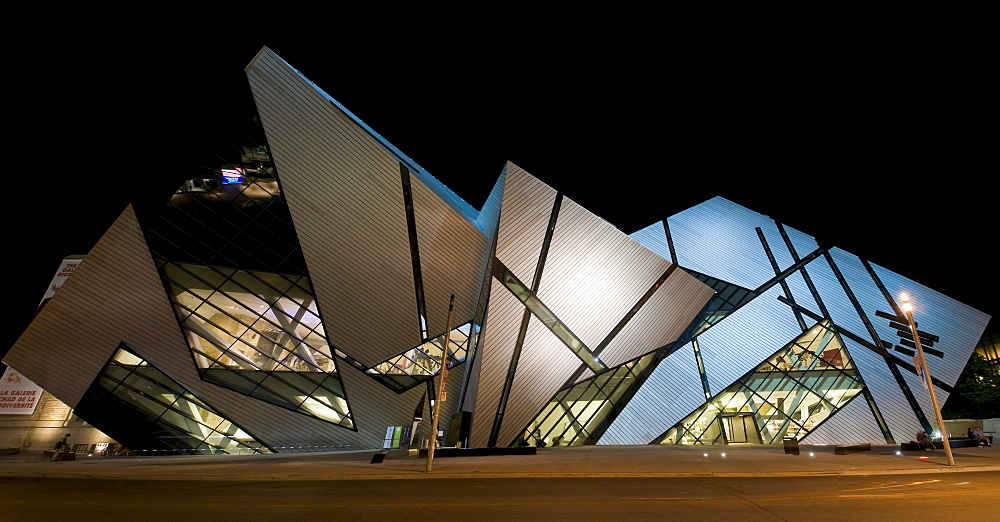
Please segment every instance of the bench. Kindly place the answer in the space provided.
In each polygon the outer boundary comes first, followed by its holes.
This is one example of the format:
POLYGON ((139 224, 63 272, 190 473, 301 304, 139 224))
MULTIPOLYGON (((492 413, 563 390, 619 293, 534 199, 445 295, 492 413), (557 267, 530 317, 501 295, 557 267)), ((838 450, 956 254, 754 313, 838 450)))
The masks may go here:
MULTIPOLYGON (((63 461, 76 461, 76 452, 63 452, 58 460, 63 461)), ((55 450, 43 450, 43 458, 51 460, 55 453, 55 450)))
POLYGON ((835 449, 835 455, 844 455, 871 450, 871 443, 865 443, 863 444, 846 445, 836 446, 835 449))

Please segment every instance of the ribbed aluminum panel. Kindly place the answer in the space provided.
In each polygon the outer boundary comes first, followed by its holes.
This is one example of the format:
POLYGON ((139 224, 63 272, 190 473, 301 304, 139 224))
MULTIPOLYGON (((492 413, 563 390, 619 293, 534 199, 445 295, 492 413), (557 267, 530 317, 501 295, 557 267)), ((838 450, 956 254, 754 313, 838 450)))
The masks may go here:
POLYGON ((767 217, 720 197, 716 197, 668 218, 679 265, 747 288, 753 289, 772 278, 774 273, 764 252, 754 227, 773 228, 773 221, 767 217))
MULTIPOLYGON (((63 402, 74 407, 122 341, 150 353, 150 361, 163 363, 162 350, 185 354, 189 366, 191 360, 138 224, 130 205, 121 214, 53 297, 30 324, 5 357, 4 361, 63 402)), ((184 375, 191 376, 195 372, 190 366, 184 375)))
MULTIPOLYGON (((879 428, 870 408, 863 395, 859 394, 853 400, 811 431, 801 441, 808 444, 825 444, 832 445, 869 443, 874 444, 885 444, 885 439, 879 428)), ((909 439, 909 435, 904 438, 897 438, 898 443, 909 439)))
POLYGON ((496 257, 522 281, 530 285, 535 273, 539 256, 549 222, 556 194, 554 190, 513 164, 508 162, 506 169, 506 176, 496 252, 496 257))
MULTIPOLYGON (((465 374, 468 369, 468 364, 462 364, 450 369, 445 387, 446 397, 443 410, 442 419, 449 418, 453 415, 461 411, 461 401, 462 383, 465 377, 465 374)), ((435 386, 439 379, 435 376, 435 386)))
POLYGON ((528 328, 501 428, 497 441, 497 446, 506 446, 512 444, 522 433, 525 428, 563 385, 572 372, 580 366, 580 360, 571 350, 537 319, 532 318, 528 328))
POLYGON ((420 325, 416 305, 410 247, 398 161, 309 82, 271 52, 264 49, 246 71, 285 196, 287 200, 329 338, 335 346, 370 366, 420 343, 420 325))
POLYGON ((368 448, 381 446, 381 434, 373 447, 371 434, 358 433, 254 399, 200 380, 136 220, 132 208, 128 207, 87 255, 84 261, 29 326, 4 360, 65 403, 75 406, 121 341, 220 413, 278 451, 304 451, 340 448, 368 448))
POLYGON ((481 212, 477 220, 480 229, 491 241, 495 236, 499 222, 500 213, 506 178, 506 171, 507 165, 495 184, 484 204, 481 212))
MULTIPOLYGON (((776 286, 734 312, 699 336, 699 345, 712 393, 720 392, 802 333, 789 308, 775 299, 783 292, 776 286)), ((815 323, 807 321, 807 327, 815 323)))
POLYGON ((648 444, 672 426, 706 402, 692 346, 688 344, 672 354, 658 365, 600 439, 599 444, 616 445, 648 444))
POLYGON ((414 216, 418 238, 420 267, 427 314, 427 328, 432 337, 444 332, 446 327, 450 294, 455 294, 452 327, 472 320, 477 304, 482 279, 487 266, 490 246, 485 236, 415 177, 411 177, 414 216))
MULTIPOLYGON (((944 352, 944 358, 928 355, 927 359, 932 377, 950 385, 955 384, 991 318, 990 316, 925 286, 876 265, 871 265, 892 297, 900 304, 899 293, 908 292, 913 309, 913 317, 918 326, 918 330, 936 335, 941 339, 932 348, 944 352)), ((899 337, 895 329, 890 329, 887 320, 875 317, 871 320, 876 324, 882 338, 899 344, 899 337)), ((869 311, 873 316, 875 311, 869 311)))
MULTIPOLYGON (((414 411, 426 389, 424 386, 417 386, 401 394, 396 393, 342 360, 337 360, 341 378, 357 431, 356 435, 344 434, 336 438, 346 440, 357 438, 356 444, 366 448, 376 448, 381 447, 388 426, 408 426, 412 424, 414 411)), ((431 418, 428 414, 424 419, 428 423, 431 418)))
POLYGON ((613 367, 676 341, 715 293, 713 289, 680 269, 674 271, 630 320, 599 356, 609 367, 613 367))
MULTIPOLYGON (((920 330, 938 335, 941 339, 933 347, 946 353, 944 359, 928 355, 927 359, 933 377, 950 385, 954 384, 989 320, 988 316, 926 287, 880 267, 872 265, 882 283, 894 299, 904 290, 910 293, 914 306, 919 295, 927 320, 915 315, 920 330)), ((896 380, 891 374, 883 357, 859 345, 851 350, 851 356, 855 358, 865 380, 885 418, 894 437, 909 440, 919 425, 896 380)), ((889 321, 875 315, 876 310, 891 312, 891 308, 882 293, 857 257, 840 249, 831 249, 830 254, 880 339, 898 344, 899 337, 895 329, 889 328, 889 321)), ((851 303, 825 258, 808 264, 810 275, 824 297, 824 301, 837 325, 869 342, 874 342, 855 308, 851 303)), ((934 414, 927 392, 911 372, 900 368, 914 397, 921 403, 924 414, 933 425, 934 414)), ((912 365, 912 357, 889 350, 896 358, 912 365)), ((943 405, 946 392, 937 388, 939 405, 943 405)))
POLYGON ((469 444, 474 447, 486 447, 489 440, 494 418, 496 414, 524 311, 524 305, 502 285, 494 279, 492 283, 489 309, 487 315, 487 327, 484 332, 478 357, 480 366, 476 399, 469 444))
MULTIPOLYGON (((544 304, 593 351, 606 336, 635 305, 669 267, 670 263, 656 255, 605 221, 596 216, 568 198, 563 198, 537 295, 544 304)), ((658 347, 645 345, 638 348, 646 353, 658 347)), ((665 322, 674 322, 676 318, 665 316, 660 319, 665 322)))
POLYGON ((662 222, 656 222, 629 235, 636 241, 666 260, 673 262, 666 236, 666 231, 662 222))
MULTIPOLYGON (((871 394, 893 437, 902 440, 909 440, 920 425, 915 414, 909 405, 905 396, 890 371, 884 358, 848 338, 842 337, 853 361, 871 394)), ((915 398, 926 394, 918 384, 915 388, 905 377, 910 372, 900 369, 915 398)), ((929 409, 923 411, 929 420, 933 418, 933 412, 929 409)))

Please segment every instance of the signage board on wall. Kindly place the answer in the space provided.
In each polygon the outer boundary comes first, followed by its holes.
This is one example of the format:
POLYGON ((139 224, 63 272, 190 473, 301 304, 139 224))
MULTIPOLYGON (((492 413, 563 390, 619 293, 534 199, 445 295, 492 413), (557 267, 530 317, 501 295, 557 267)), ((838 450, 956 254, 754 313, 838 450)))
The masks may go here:
POLYGON ((12 368, 7 366, 0 382, 0 414, 14 414, 29 415, 33 414, 42 394, 42 389, 12 368))

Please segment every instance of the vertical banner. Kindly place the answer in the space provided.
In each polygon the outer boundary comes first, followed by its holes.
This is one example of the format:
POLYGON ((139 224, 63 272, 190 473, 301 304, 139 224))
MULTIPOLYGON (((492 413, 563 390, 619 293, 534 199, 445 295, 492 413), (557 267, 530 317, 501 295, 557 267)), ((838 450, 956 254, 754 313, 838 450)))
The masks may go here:
POLYGON ((7 367, 0 382, 0 414, 14 414, 29 415, 33 414, 41 396, 43 390, 11 367, 7 367))
POLYGON ((56 273, 53 277, 41 301, 35 311, 35 316, 56 293, 59 288, 73 272, 83 259, 83 256, 70 256, 65 258, 56 273))
MULTIPOLYGON (((43 392, 41 388, 12 368, 7 366, 0 382, 0 414, 18 414, 29 415, 33 414, 43 392)), ((73 272, 82 260, 84 256, 70 256, 65 258, 54 275, 34 314, 36 316, 44 306, 55 294, 58 289, 73 272)))

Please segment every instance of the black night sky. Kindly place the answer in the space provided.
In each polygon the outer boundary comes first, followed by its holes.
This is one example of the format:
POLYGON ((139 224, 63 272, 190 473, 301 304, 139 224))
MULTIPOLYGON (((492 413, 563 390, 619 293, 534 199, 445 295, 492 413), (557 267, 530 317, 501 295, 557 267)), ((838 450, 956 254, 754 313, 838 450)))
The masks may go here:
POLYGON ((477 209, 481 206, 506 161, 512 161, 628 234, 717 194, 919 282, 996 317, 997 186, 1000 175, 1000 104, 985 63, 961 44, 872 42, 847 46, 838 38, 742 40, 708 32, 688 39, 656 33, 552 37, 538 28, 484 28, 424 34, 369 19, 340 23, 318 36, 304 37, 305 31, 212 28, 60 37, 28 52, 11 52, 19 90, 8 153, 24 166, 8 172, 3 219, 8 225, 6 270, 9 322, 0 353, 19 337, 63 256, 86 253, 128 203, 164 200, 183 179, 192 176, 252 113, 251 98, 243 69, 263 45, 269 47, 477 209))

